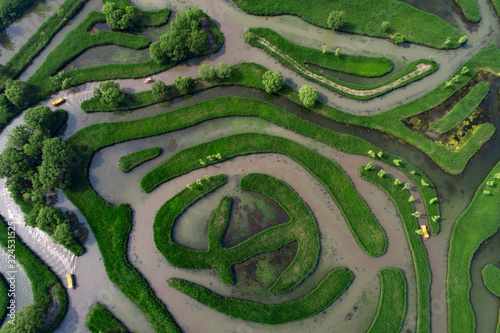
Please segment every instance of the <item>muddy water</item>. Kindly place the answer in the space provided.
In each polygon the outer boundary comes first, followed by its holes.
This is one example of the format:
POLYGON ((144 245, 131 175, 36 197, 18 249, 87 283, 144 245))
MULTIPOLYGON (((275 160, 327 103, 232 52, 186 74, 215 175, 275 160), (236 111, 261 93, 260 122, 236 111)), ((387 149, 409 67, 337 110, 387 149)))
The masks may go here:
MULTIPOLYGON (((100 195, 110 202, 130 202, 135 209, 135 221, 144 221, 153 218, 156 210, 147 204, 151 199, 139 189, 140 178, 149 170, 160 163, 179 150, 210 139, 243 131, 260 132, 286 137, 299 142, 339 162, 353 180, 356 187, 360 193, 370 193, 366 198, 367 203, 386 231, 389 238, 389 246, 388 253, 377 259, 369 258, 355 243, 343 244, 352 236, 335 204, 320 185, 308 174, 309 178, 299 185, 292 186, 303 199, 310 197, 309 191, 318 192, 322 195, 322 199, 306 200, 318 220, 324 241, 328 241, 323 247, 320 263, 317 271, 324 275, 332 264, 329 258, 335 253, 334 261, 351 268, 353 262, 358 264, 352 267, 358 281, 368 268, 376 265, 377 269, 371 269, 371 294, 366 290, 349 297, 341 308, 351 310, 340 314, 336 312, 335 319, 347 326, 370 323, 369 319, 357 320, 362 316, 374 316, 372 310, 361 310, 361 305, 370 308, 367 304, 377 307, 378 283, 376 271, 385 266, 403 267, 409 280, 410 303, 406 325, 411 329, 415 324, 415 306, 414 273, 403 230, 392 203, 374 186, 360 179, 357 172, 359 165, 368 163, 367 158, 342 154, 331 148, 291 132, 257 119, 251 122, 248 129, 248 122, 237 118, 231 118, 207 122, 189 129, 160 136, 112 146, 105 149, 96 154, 91 167, 90 178, 92 185, 100 195), (163 143, 164 152, 160 157, 141 166, 129 174, 122 174, 117 168, 117 160, 124 154, 151 146, 158 146, 158 143, 163 143), (328 231, 321 229, 320 214, 326 222, 332 220, 332 212, 337 220, 342 221, 341 227, 328 224, 328 231), (326 208, 314 210, 316 202, 326 201, 326 208), (352 321, 344 319, 356 315, 352 321), (142 214, 149 214, 153 216, 146 218, 142 214)), ((206 240, 201 240, 207 235, 204 231, 210 213, 216 206, 223 195, 235 194, 237 181, 235 179, 231 188, 227 190, 222 189, 215 194, 208 196, 189 209, 190 219, 180 219, 179 224, 186 221, 188 226, 178 228, 188 230, 194 239, 185 241, 186 245, 202 249, 206 246, 206 240), (193 226, 197 226, 202 230, 195 231, 193 226)), ((180 180, 173 181, 183 188, 187 182, 193 183, 197 178, 203 178, 209 171, 241 174, 240 167, 251 173, 243 164, 229 161, 222 165, 197 171, 201 175, 187 175, 180 180)), ((288 171, 289 166, 297 163, 283 157, 276 157, 276 161, 266 159, 265 163, 259 162, 257 171, 272 174, 269 168, 279 170, 279 177, 287 175, 284 180, 289 183, 295 169, 288 171)), ((144 256, 148 249, 132 250, 137 265, 144 273, 150 270, 145 266, 150 261, 157 263, 156 259, 144 256)), ((143 247, 151 241, 143 240, 143 231, 148 227, 134 229, 131 244, 134 248, 143 247)), ((298 297, 317 284, 320 278, 314 278, 314 273, 310 281, 304 284, 308 289, 300 288, 289 297, 298 297)), ((156 194, 159 190, 154 190, 153 195, 159 198, 155 205, 161 205, 171 194, 156 194)), ((384 166, 389 173, 394 173, 396 177, 406 180, 396 171, 384 166)), ((256 155, 249 164, 256 164, 260 155, 256 155)), ((359 327, 351 331, 359 331, 359 327)), ((165 191, 171 191, 170 186, 165 191)), ((422 212, 422 207, 416 207, 422 212)))
POLYGON ((43 22, 55 12, 64 1, 65 0, 42 0, 36 2, 25 14, 10 25, 7 29, 0 33, 0 64, 4 64, 21 48, 36 30, 41 26, 43 22))

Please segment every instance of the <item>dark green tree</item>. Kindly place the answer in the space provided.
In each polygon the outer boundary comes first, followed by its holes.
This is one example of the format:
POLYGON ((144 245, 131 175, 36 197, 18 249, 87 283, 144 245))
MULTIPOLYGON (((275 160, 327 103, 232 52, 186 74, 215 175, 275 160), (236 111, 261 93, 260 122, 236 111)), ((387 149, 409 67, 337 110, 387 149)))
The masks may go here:
POLYGON ((116 82, 110 81, 100 82, 99 87, 94 89, 94 97, 98 98, 101 103, 109 105, 116 107, 124 100, 125 96, 125 92, 120 89, 120 84, 116 82))
POLYGON ((42 164, 38 167, 39 179, 43 189, 47 190, 51 190, 60 188, 64 189, 70 182, 70 166, 74 158, 74 154, 72 150, 66 142, 57 137, 55 137, 44 141, 42 152, 42 164))
POLYGON ((191 77, 187 76, 183 78, 180 77, 182 76, 178 76, 175 80, 174 82, 176 87, 180 92, 184 94, 191 90, 193 86, 193 80, 191 77))
POLYGON ((210 66, 207 64, 201 64, 199 68, 199 74, 201 79, 206 81, 214 79, 216 73, 214 68, 210 66))
POLYGON ((39 210, 36 219, 36 226, 42 230, 52 234, 56 228, 59 224, 68 223, 68 220, 64 217, 63 213, 60 208, 56 208, 48 205, 43 205, 39 210))
POLYGON ((64 246, 70 246, 72 243, 74 239, 74 232, 73 232, 69 223, 60 223, 62 224, 58 224, 51 238, 53 242, 60 244, 64 246))
POLYGON ((166 64, 170 62, 177 62, 186 58, 189 54, 194 55, 202 54, 209 48, 208 35, 202 27, 202 22, 208 18, 199 8, 193 8, 188 10, 185 14, 178 14, 175 19, 171 22, 170 29, 167 33, 160 38, 160 41, 151 44, 150 49, 151 58, 156 62, 162 64, 166 64))
POLYGON ((169 88, 162 80, 155 81, 152 85, 152 93, 155 99, 158 100, 163 100, 169 97, 169 88))
POLYGON ((277 71, 273 72, 269 71, 265 72, 263 76, 262 82, 265 88, 267 93, 270 93, 275 92, 281 89, 284 84, 284 78, 282 74, 278 69, 277 71))
POLYGON ((129 6, 124 9, 119 8, 115 3, 111 2, 106 2, 103 6, 102 12, 106 15, 106 21, 111 28, 119 30, 129 30, 134 28, 134 22, 136 15, 135 9, 133 6, 129 6))
POLYGON ((33 108, 26 110, 23 116, 23 119, 27 127, 33 131, 37 129, 44 131, 48 131, 55 120, 55 115, 48 106, 42 106, 40 105, 33 108))
POLYGON ((299 93, 299 97, 302 102, 306 107, 310 107, 314 106, 315 103, 319 96, 319 95, 316 89, 310 86, 306 85, 305 85, 300 88, 299 93))
POLYGON ((16 106, 20 108, 24 108, 31 104, 31 98, 32 90, 30 85, 26 82, 19 80, 14 81, 9 79, 6 83, 5 94, 8 99, 16 106))
POLYGON ((345 15, 346 14, 342 11, 332 11, 329 15, 327 22, 328 27, 333 30, 337 30, 341 28, 345 23, 344 17, 345 15))
POLYGON ((229 77, 231 75, 232 71, 232 67, 228 64, 223 61, 218 62, 215 67, 217 77, 220 79, 225 79, 229 77))

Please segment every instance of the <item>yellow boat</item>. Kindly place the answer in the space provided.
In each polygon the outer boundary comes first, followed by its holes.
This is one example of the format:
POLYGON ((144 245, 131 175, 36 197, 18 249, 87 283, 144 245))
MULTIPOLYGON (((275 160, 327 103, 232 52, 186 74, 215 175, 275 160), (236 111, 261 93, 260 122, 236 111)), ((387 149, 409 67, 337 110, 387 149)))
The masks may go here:
POLYGON ((425 225, 421 225, 420 227, 423 232, 423 234, 424 240, 425 240, 429 239, 429 235, 427 231, 427 229, 425 225))
POLYGON ((57 106, 65 102, 66 100, 64 98, 60 98, 52 102, 53 107, 54 106, 57 106))
POLYGON ((70 289, 74 290, 75 288, 73 279, 73 275, 72 274, 68 274, 67 277, 68 285, 68 289, 70 289))

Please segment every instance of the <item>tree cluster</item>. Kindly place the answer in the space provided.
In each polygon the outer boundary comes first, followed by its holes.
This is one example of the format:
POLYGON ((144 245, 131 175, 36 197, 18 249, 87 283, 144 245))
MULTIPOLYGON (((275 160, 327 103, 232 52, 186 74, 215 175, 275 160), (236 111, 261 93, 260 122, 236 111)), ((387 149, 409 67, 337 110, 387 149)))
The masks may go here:
POLYGON ((25 221, 27 225, 36 226, 53 236, 53 240, 64 245, 72 244, 74 237, 68 222, 59 208, 55 208, 47 204, 48 194, 58 189, 66 187, 70 181, 70 168, 75 156, 72 150, 66 142, 57 137, 52 137, 51 129, 55 126, 56 119, 55 115, 47 106, 38 106, 26 111, 23 118, 24 124, 15 127, 8 135, 6 146, 0 157, 0 177, 6 177, 6 184, 11 194, 22 206, 26 210, 25 221))
POLYGON ((31 85, 26 82, 19 80, 9 80, 6 82, 5 95, 13 105, 17 107, 22 109, 30 105, 32 101, 32 89, 31 85))
POLYGON ((134 21, 136 18, 137 14, 134 6, 128 6, 124 9, 117 7, 119 6, 112 2, 108 2, 103 5, 103 12, 106 17, 106 21, 112 29, 121 30, 130 30, 134 28, 134 21))
POLYGON ((192 78, 188 76, 181 78, 181 76, 179 76, 175 79, 174 83, 177 89, 183 94, 187 93, 189 91, 193 88, 193 85, 194 83, 192 78))
POLYGON ((208 35, 203 28, 202 23, 204 20, 208 20, 207 15, 197 8, 190 8, 184 15, 179 13, 171 23, 169 31, 161 37, 159 41, 151 44, 150 49, 151 58, 159 64, 164 64, 170 62, 177 62, 184 59, 189 55, 199 55, 204 53, 209 47, 209 39, 208 35))
POLYGON ((0 31, 4 30, 6 27, 18 17, 22 15, 36 0, 2 0, 0 3, 0 31))
POLYGON ((125 92, 120 89, 120 84, 116 82, 110 81, 100 82, 98 88, 95 88, 93 94, 94 98, 98 99, 101 103, 115 107, 122 103, 125 97, 125 92))

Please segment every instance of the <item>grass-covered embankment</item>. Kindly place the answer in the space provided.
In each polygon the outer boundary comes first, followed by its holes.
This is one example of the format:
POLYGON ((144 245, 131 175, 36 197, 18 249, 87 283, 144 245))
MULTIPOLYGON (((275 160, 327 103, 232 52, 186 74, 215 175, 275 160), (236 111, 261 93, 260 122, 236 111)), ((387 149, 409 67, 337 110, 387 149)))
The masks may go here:
POLYGON ((83 6, 87 0, 67 0, 62 4, 60 5, 59 10, 46 20, 11 59, 0 69, 0 89, 4 88, 7 79, 16 79, 31 62, 46 46, 58 31, 60 31, 66 24, 83 6), (60 13, 64 14, 61 17, 60 13))
POLYGON ((482 272, 483 282, 490 292, 499 297, 500 297, 500 269, 492 264, 488 264, 483 268, 482 272))
MULTIPOLYGON (((274 31, 268 28, 251 28, 246 32, 265 39, 305 67, 309 62, 325 68, 366 77, 376 77, 384 75, 391 71, 393 67, 392 61, 384 57, 371 57, 356 55, 352 55, 341 53, 337 56, 332 52, 328 51, 324 53, 321 50, 302 46, 296 44, 283 37, 274 31)), ((254 46, 259 46, 260 44, 256 45, 252 44, 254 46)))
POLYGON ((90 332, 95 333, 127 333, 128 331, 124 325, 116 318, 113 315, 105 306, 97 302, 91 309, 88 314, 86 322, 86 326, 90 332))
POLYGON ((7 313, 7 306, 9 305, 10 299, 10 298, 8 294, 9 287, 4 275, 0 273, 0 322, 3 322, 7 313))
MULTIPOLYGON (((227 98, 224 103, 225 109, 209 104, 205 104, 218 110, 209 117, 200 107, 193 108, 194 112, 200 112, 203 116, 198 121, 208 120, 212 117, 237 116, 256 116, 301 134, 312 138, 347 152, 366 156, 369 150, 379 151, 377 147, 359 138, 355 137, 342 135, 300 119, 277 107, 256 100, 242 99, 242 108, 237 107, 234 103, 226 103, 233 98, 227 98), (344 139, 349 137, 352 139, 344 139)), ((267 69, 257 64, 251 63, 240 63, 232 67, 232 73, 230 77, 222 81, 215 81, 209 82, 196 79, 194 91, 225 85, 239 85, 263 89, 262 76, 267 69)), ((392 165, 395 158, 401 161, 400 165, 395 166, 406 174, 409 178, 413 180, 420 193, 425 201, 425 205, 428 216, 439 216, 439 205, 428 202, 437 196, 436 190, 430 181, 418 168, 394 155, 385 152, 379 160, 392 165), (430 186, 423 186, 421 182, 422 178, 430 186)), ((121 110, 128 110, 146 106, 163 101, 155 98, 150 90, 127 95, 127 102, 117 109, 121 110)), ((286 85, 280 93, 285 97, 298 104, 298 93, 286 85)), ((113 108, 94 101, 92 110, 87 108, 86 112, 97 111, 112 111, 113 108)), ((166 100, 182 95, 173 85, 168 87, 171 93, 166 100)), ((432 236, 439 232, 439 221, 430 221, 432 236)), ((174 112, 174 118, 178 121, 178 113, 174 112)), ((197 122, 191 122, 193 126, 197 122)), ((322 107, 329 108, 323 104, 322 107)), ((216 99, 220 101, 224 99, 216 99)), ((356 125, 365 126, 360 124, 356 125)))
MULTIPOLYGON (((391 135, 404 141, 422 151, 426 154, 445 171, 451 174, 461 174, 470 159, 495 132, 495 125, 488 123, 481 124, 477 130, 458 151, 453 151, 442 145, 407 127, 402 121, 406 118, 411 117, 427 111, 439 105, 449 98, 468 83, 475 75, 481 72, 487 72, 495 75, 500 72, 500 51, 497 45, 491 44, 469 60, 449 78, 457 77, 456 81, 447 87, 445 82, 426 95, 411 102, 374 116, 356 116, 319 103, 313 107, 313 111, 340 122, 374 129, 391 135), (462 74, 466 66, 468 71, 462 74)), ((295 92, 291 98, 298 101, 295 92)))
MULTIPOLYGON (((23 268, 27 276, 30 281, 33 294, 33 304, 31 305, 40 310, 43 316, 48 321, 40 332, 51 332, 56 329, 66 314, 68 307, 68 300, 66 290, 61 283, 55 274, 23 243, 21 239, 15 236, 14 227, 8 226, 3 217, 0 217, 0 243, 6 250, 10 249, 9 253, 13 249, 12 244, 14 244, 14 252, 12 253, 17 261, 23 268)), ((2 332, 11 329, 18 329, 7 322, 2 328, 2 332)), ((16 308, 16 316, 20 315, 19 310, 16 308)))
POLYGON ((356 190, 350 179, 336 163, 321 155, 293 141, 278 137, 261 134, 245 133, 232 135, 187 148, 175 154, 168 160, 146 174, 141 181, 141 187, 148 193, 164 182, 194 170, 239 156, 257 153, 277 153, 285 155, 294 160, 302 166, 324 186, 337 204, 359 246, 368 254, 374 258, 385 253, 387 246, 387 239, 385 233, 362 198, 356 190), (221 154, 219 159, 207 159, 207 156, 211 156, 221 154))
MULTIPOLYGON (((28 80, 31 84, 42 87, 45 89, 53 88, 60 89, 60 87, 44 87, 41 82, 54 75, 68 63, 86 50, 94 46, 112 44, 126 47, 134 49, 143 49, 149 47, 150 41, 145 37, 129 33, 103 30, 93 33, 89 31, 95 24, 106 21, 104 13, 93 11, 74 29, 68 33, 61 43, 49 54, 44 62, 36 72, 28 80)), ((64 78, 71 76, 71 72, 64 74, 64 78)))
POLYGON ((160 147, 153 147, 139 151, 123 156, 119 160, 119 165, 118 163, 119 168, 122 172, 126 173, 130 171, 134 168, 148 161, 157 157, 161 154, 162 150, 160 147))
POLYGON ((166 70, 176 65, 181 62, 192 58, 210 54, 217 52, 222 46, 224 42, 224 37, 213 21, 208 18, 207 24, 209 40, 211 41, 211 47, 201 54, 188 52, 185 58, 176 61, 170 60, 160 64, 151 59, 139 63, 121 64, 111 64, 87 68, 81 68, 72 70, 64 73, 63 78, 71 78, 71 85, 73 86, 91 81, 101 81, 113 79, 138 78, 143 78, 166 70))
POLYGON ((380 285, 381 283, 380 296, 377 311, 374 319, 367 332, 368 333, 393 332, 399 332, 401 331, 406 313, 407 301, 407 287, 406 280, 401 270, 394 268, 384 268, 378 271, 380 278, 380 285))
POLYGON ((495 8, 497 15, 500 16, 500 0, 491 0, 491 1, 493 4, 495 8))
POLYGON ((245 38, 252 46, 260 48, 300 75, 312 81, 322 85, 340 94, 356 99, 366 100, 379 96, 406 85, 434 72, 438 67, 436 62, 424 59, 417 60, 409 64, 406 68, 385 81, 374 85, 361 85, 345 82, 324 74, 320 71, 310 68, 307 64, 308 62, 312 63, 321 62, 332 69, 336 69, 334 64, 340 64, 336 67, 342 68, 354 74, 363 75, 355 72, 354 68, 358 68, 366 73, 370 73, 370 68, 374 69, 381 66, 381 63, 376 64, 374 60, 382 58, 370 58, 359 56, 351 56, 339 53, 338 57, 331 53, 323 55, 321 51, 296 45, 285 39, 271 30, 266 28, 252 28, 247 31, 245 38), (307 61, 308 58, 316 61, 307 61), (359 67, 354 63, 359 62, 359 67), (352 61, 352 66, 348 65, 352 61))
POLYGON ((450 243, 448 258, 447 292, 448 308, 448 332, 453 333, 467 333, 475 331, 475 317, 470 300, 470 289, 472 284, 470 274, 472 258, 481 244, 499 230, 500 226, 500 162, 492 170, 477 190, 474 197, 469 205, 460 216, 456 222, 452 232, 450 243), (489 186, 486 182, 493 182, 493 186, 489 186))
POLYGON ((459 5, 462 10, 464 15, 467 20, 477 23, 481 20, 481 13, 478 5, 476 1, 477 0, 455 0, 455 2, 459 5))
MULTIPOLYGON (((153 27, 160 26, 166 24, 170 13, 170 10, 167 8, 161 9, 157 11, 152 12, 139 10, 140 9, 135 8, 135 17, 133 21, 134 26, 143 27, 153 27)), ((103 0, 104 4, 110 2, 117 4, 118 8, 125 9, 128 7, 135 7, 127 0, 103 0)))
MULTIPOLYGON (((488 290, 498 297, 500 297, 500 269, 492 264, 488 264, 483 268, 482 273, 483 281, 488 290)), ((496 332, 499 333, 500 331, 500 312, 499 314, 496 332)))
POLYGON ((415 212, 414 204, 409 201, 410 195, 407 190, 402 190, 403 184, 395 185, 395 179, 387 175, 380 177, 375 169, 367 170, 363 166, 359 169, 359 173, 362 178, 371 182, 384 190, 394 203, 401 219, 412 255, 416 275, 417 291, 417 313, 418 317, 417 322, 417 333, 430 332, 430 294, 431 274, 426 250, 422 242, 422 237, 415 233, 415 230, 419 229, 419 224, 416 217, 411 214, 415 212))
POLYGON ((345 268, 339 268, 332 271, 320 282, 316 288, 300 299, 291 302, 279 304, 265 304, 231 298, 222 297, 199 285, 180 279, 169 279, 168 284, 172 287, 206 305, 231 317, 253 322, 275 325, 307 318, 320 312, 336 300, 347 288, 350 284, 353 278, 352 272, 345 268))
POLYGON ((230 213, 231 201, 230 197, 224 197, 212 215, 208 225, 208 251, 193 250, 173 241, 173 228, 178 217, 191 205, 196 201, 225 183, 225 174, 210 178, 197 185, 192 185, 180 192, 162 206, 156 214, 153 228, 156 247, 172 265, 182 268, 199 269, 214 268, 223 282, 227 284, 234 284, 235 280, 232 271, 232 266, 242 262, 260 253, 274 251, 296 241, 298 246, 294 259, 270 288, 269 293, 277 294, 287 292, 302 282, 315 268, 318 260, 320 247, 318 229, 314 218, 309 208, 287 184, 271 176, 262 174, 250 174, 241 179, 240 187, 246 190, 256 191, 269 197, 279 204, 290 217, 289 222, 266 229, 237 245, 229 248, 223 247, 221 242, 225 232, 230 213))
POLYGON ((456 126, 472 114, 489 92, 489 85, 486 81, 481 81, 462 99, 456 104, 450 112, 440 119, 430 124, 428 128, 441 134, 444 134, 456 126))
POLYGON ((345 25, 338 30, 357 34, 387 38, 391 38, 394 33, 398 32, 405 36, 407 41, 440 49, 456 48, 462 45, 457 41, 463 36, 460 32, 445 21, 435 15, 427 13, 401 2, 388 0, 362 0, 358 1, 342 0, 335 1, 325 0, 316 0, 312 6, 310 2, 299 0, 233 0, 240 8, 249 14, 271 16, 285 14, 297 15, 310 23, 320 27, 327 28, 327 20, 331 11, 344 11, 345 25), (388 30, 384 31, 381 25, 383 21, 388 21, 390 25, 388 30), (450 42, 445 44, 447 37, 450 37, 450 42))

